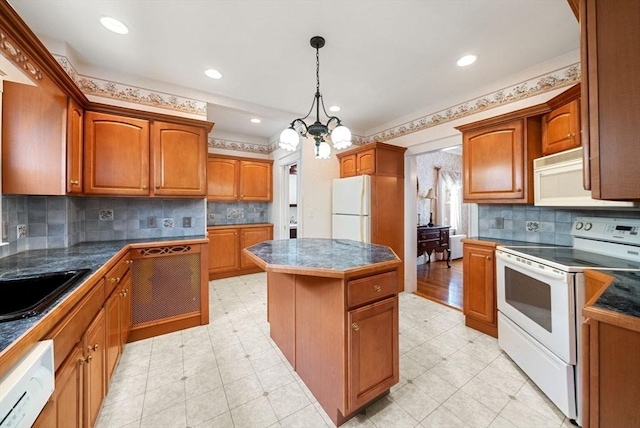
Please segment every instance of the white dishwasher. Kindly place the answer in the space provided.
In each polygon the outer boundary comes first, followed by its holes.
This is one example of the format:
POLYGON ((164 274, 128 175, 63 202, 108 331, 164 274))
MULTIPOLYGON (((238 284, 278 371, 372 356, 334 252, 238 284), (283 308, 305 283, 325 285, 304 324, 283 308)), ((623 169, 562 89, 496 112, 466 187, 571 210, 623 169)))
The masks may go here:
POLYGON ((34 422, 46 404, 54 389, 53 340, 40 341, 6 374, 0 380, 0 427, 5 428, 30 427, 34 422))

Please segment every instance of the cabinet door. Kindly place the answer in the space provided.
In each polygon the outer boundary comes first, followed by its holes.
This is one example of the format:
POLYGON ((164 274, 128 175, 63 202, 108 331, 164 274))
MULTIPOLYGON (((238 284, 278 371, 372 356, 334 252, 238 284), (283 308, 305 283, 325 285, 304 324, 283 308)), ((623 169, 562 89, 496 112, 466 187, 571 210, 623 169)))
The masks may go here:
POLYGON ((463 136, 463 185, 465 202, 473 202, 477 200, 508 199, 520 199, 524 197, 524 139, 523 120, 516 120, 496 125, 488 126, 481 129, 466 132, 463 136))
POLYGON ((441 229, 440 232, 439 240, 439 244, 441 248, 449 248, 449 230, 447 229, 441 229))
POLYGON ((240 195, 239 199, 245 201, 272 201, 272 163, 248 161, 240 161, 240 185, 239 187, 240 195))
MULTIPOLYGON (((83 406, 84 386, 83 382, 84 378, 83 367, 85 360, 79 343, 73 350, 65 361, 56 372, 55 390, 53 394, 53 401, 55 402, 56 414, 57 428, 78 428, 83 426, 83 406)), ((47 425, 46 428, 48 428, 52 425, 47 425)))
POLYGON ((494 249, 465 244, 463 250, 463 304, 465 316, 490 325, 496 325, 496 297, 494 249))
POLYGON ((239 165, 239 161, 233 159, 209 157, 207 163, 207 177, 208 183, 207 200, 222 201, 237 200, 238 196, 239 165))
POLYGON ((579 106, 579 100, 575 100, 550 112, 543 117, 542 124, 542 154, 547 155, 578 147, 581 145, 580 133, 579 106))
MULTIPOLYGON (((240 246, 239 251, 241 252, 245 248, 267 240, 272 240, 272 227, 261 227, 259 228, 242 228, 240 231, 240 246)), ((256 267, 255 263, 243 254, 240 254, 240 267, 245 268, 256 267)))
POLYGON ((153 175, 154 183, 154 194, 166 196, 205 196, 207 189, 207 149, 206 134, 204 128, 155 121, 152 126, 153 175))
POLYGON ((65 96, 56 97, 41 87, 21 84, 5 81, 2 96, 2 194, 42 195, 64 195, 66 191, 65 180, 65 136, 67 100, 65 96))
POLYGON ((72 194, 82 194, 83 168, 83 140, 84 112, 81 106, 71 98, 69 98, 67 113, 67 154, 66 173, 67 177, 66 188, 67 193, 72 194))
POLYGON ((376 156, 375 149, 370 149, 357 153, 357 175, 370 174, 374 174, 376 170, 375 167, 376 156))
POLYGON ((85 112, 84 157, 84 190, 86 194, 130 195, 147 196, 149 192, 149 125, 147 121, 112 115, 92 112, 85 112))
POLYGON ((239 269, 239 237, 237 228, 230 228, 228 229, 208 229, 209 239, 209 273, 227 272, 239 269))
POLYGON ((84 399, 85 403, 84 408, 84 419, 86 427, 93 427, 96 421, 105 393, 105 313, 103 308, 94 319, 87 329, 83 339, 83 349, 85 353, 87 361, 85 365, 84 380, 84 399))
POLYGON ((357 175, 356 158, 356 154, 354 154, 345 156, 340 159, 340 177, 343 178, 349 177, 357 175))
POLYGON ((348 317, 348 375, 349 389, 348 406, 349 410, 355 410, 398 382, 399 376, 398 319, 398 302, 396 296, 349 312, 348 317))
POLYGON ((640 150, 638 139, 640 132, 640 103, 637 95, 640 91, 640 4, 638 0, 618 0, 612 8, 610 2, 599 0, 582 0, 580 4, 581 44, 582 125, 585 150, 585 167, 590 166, 590 186, 593 198, 616 200, 640 199, 640 180, 637 167, 640 150))
POLYGON ((117 362, 121 352, 120 336, 121 324, 120 319, 122 294, 120 288, 116 287, 108 299, 105 304, 106 342, 105 346, 106 362, 106 375, 107 383, 112 376, 117 362))
POLYGON ((121 282, 121 291, 120 316, 120 341, 121 349, 127 341, 132 322, 132 285, 131 274, 130 271, 126 273, 121 282))

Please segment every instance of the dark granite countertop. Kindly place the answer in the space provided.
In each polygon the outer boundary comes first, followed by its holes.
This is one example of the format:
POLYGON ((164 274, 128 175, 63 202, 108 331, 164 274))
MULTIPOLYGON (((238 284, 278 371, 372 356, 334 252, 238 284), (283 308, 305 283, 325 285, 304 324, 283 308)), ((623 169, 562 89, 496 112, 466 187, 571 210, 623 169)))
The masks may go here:
POLYGON ((262 222, 258 223, 248 223, 244 222, 246 223, 240 223, 218 224, 207 224, 207 228, 221 228, 228 227, 247 226, 271 226, 274 224, 272 223, 266 223, 262 222))
POLYGON ((343 272, 379 263, 399 261, 394 252, 389 248, 385 246, 364 243, 348 240, 309 238, 302 238, 298 239, 291 239, 266 241, 246 249, 268 265, 292 267, 296 268, 343 272))
POLYGON ((44 273, 81 269, 90 269, 90 273, 64 293, 49 307, 37 315, 32 317, 10 321, 0 322, 0 354, 30 328, 42 319, 69 295, 80 286, 96 271, 127 245, 136 244, 152 244, 156 242, 169 242, 176 243, 207 238, 203 235, 185 237, 172 237, 115 241, 93 242, 85 242, 66 248, 26 251, 0 259, 0 299, 2 284, 1 280, 44 273))
POLYGON ((596 301, 594 302, 593 307, 621 314, 640 318, 640 271, 616 271, 606 270, 602 272, 615 278, 613 281, 596 301))
POLYGON ((555 246, 551 244, 546 245, 544 244, 523 241, 511 240, 498 238, 482 237, 467 237, 462 240, 466 239, 486 242, 490 243, 494 243, 499 246, 514 246, 512 247, 521 246, 527 246, 531 247, 540 246, 555 246))

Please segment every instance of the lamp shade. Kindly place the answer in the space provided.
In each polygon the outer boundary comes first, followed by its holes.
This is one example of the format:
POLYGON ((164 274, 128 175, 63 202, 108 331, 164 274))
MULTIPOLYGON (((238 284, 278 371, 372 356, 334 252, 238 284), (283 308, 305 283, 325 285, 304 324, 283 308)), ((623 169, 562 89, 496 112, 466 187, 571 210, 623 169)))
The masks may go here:
POLYGON ((429 189, 426 196, 425 195, 425 199, 436 199, 436 196, 434 191, 433 188, 429 188, 429 189))
POLYGON ((283 149, 289 151, 294 151, 298 145, 300 137, 298 133, 292 128, 288 128, 283 130, 280 136, 280 141, 279 146, 283 149))
POLYGON ((339 150, 344 149, 351 146, 351 132, 346 126, 340 125, 333 129, 331 135, 331 139, 335 148, 339 150))
POLYGON ((322 141, 316 149, 316 153, 315 158, 318 159, 329 159, 331 154, 331 149, 330 145, 326 142, 322 141))

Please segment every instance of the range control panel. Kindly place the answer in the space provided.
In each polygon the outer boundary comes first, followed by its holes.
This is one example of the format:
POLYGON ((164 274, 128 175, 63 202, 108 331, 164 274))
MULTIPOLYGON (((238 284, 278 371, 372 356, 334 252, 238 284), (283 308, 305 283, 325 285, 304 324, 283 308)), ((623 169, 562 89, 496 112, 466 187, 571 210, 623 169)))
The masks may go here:
POLYGON ((601 241, 622 243, 640 246, 640 219, 628 219, 589 217, 578 217, 574 222, 571 233, 575 237, 592 239, 601 241))

